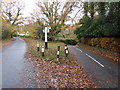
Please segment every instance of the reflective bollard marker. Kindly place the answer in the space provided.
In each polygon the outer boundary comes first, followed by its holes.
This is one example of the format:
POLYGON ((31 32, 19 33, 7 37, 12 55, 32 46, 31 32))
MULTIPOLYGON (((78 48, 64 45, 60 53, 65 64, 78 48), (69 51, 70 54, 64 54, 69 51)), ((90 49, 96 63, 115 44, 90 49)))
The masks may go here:
POLYGON ((44 45, 42 45, 42 57, 44 57, 44 45))
POLYGON ((66 44, 64 50, 65 50, 64 52, 66 55, 66 50, 67 46, 66 44))
POLYGON ((57 57, 57 62, 59 60, 60 50, 60 46, 58 46, 57 57))
POLYGON ((68 52, 69 54, 68 48, 67 46, 66 51, 66 57, 68 57, 68 52))
POLYGON ((39 48, 39 44, 37 40, 37 51, 41 50, 39 48))

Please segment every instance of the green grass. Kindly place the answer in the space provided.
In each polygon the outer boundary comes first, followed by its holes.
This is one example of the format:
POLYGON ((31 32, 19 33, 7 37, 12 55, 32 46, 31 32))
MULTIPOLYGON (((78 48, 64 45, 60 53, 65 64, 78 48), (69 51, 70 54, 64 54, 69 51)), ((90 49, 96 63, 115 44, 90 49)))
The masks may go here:
POLYGON ((41 46, 45 43, 43 41, 39 41, 40 49, 40 51, 37 51, 37 47, 35 42, 32 47, 29 48, 30 51, 33 56, 36 57, 41 58, 47 61, 58 63, 66 62, 67 61, 71 61, 71 57, 70 59, 69 56, 67 58, 64 52, 64 44, 60 42, 49 42, 48 45, 48 49, 45 49, 45 53, 44 51, 45 55, 46 56, 42 57, 41 46), (60 47, 60 58, 58 62, 57 60, 57 49, 59 45, 60 47))

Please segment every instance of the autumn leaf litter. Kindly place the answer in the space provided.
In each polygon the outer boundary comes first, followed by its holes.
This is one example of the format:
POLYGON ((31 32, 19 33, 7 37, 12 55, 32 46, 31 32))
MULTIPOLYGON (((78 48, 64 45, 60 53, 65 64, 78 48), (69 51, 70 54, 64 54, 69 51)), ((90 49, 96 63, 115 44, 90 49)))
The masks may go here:
MULTIPOLYGON (((99 85, 94 83, 91 79, 85 72, 82 66, 80 66, 75 58, 75 56, 71 54, 72 62, 67 62, 69 61, 62 63, 60 63, 60 64, 48 61, 45 60, 45 59, 32 56, 31 51, 30 53, 29 49, 26 55, 26 57, 28 61, 34 69, 33 76, 28 75, 28 76, 25 77, 28 78, 28 80, 25 85, 28 87, 30 87, 30 86, 34 88, 100 88, 100 86, 99 85), (31 83, 33 79, 34 80, 34 86, 30 85, 29 84, 30 80, 31 80, 31 83), (33 78, 29 80, 29 76, 30 78, 34 77, 33 78)), ((35 42, 35 40, 28 39, 24 39, 27 43, 28 44, 28 48, 32 46, 33 45, 29 43, 35 42)))

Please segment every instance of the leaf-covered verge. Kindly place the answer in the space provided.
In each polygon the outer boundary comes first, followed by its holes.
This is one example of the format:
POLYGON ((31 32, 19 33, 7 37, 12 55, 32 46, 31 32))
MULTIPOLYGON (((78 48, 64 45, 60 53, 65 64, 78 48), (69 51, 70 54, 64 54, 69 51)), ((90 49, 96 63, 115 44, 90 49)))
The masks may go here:
MULTIPOLYGON (((33 77, 36 82, 35 88, 98 88, 102 87, 98 84, 94 83, 90 77, 85 72, 85 71, 81 65, 79 64, 78 63, 74 55, 70 54, 68 59, 63 56, 65 55, 61 55, 60 63, 56 62, 53 62, 56 60, 46 60, 46 58, 41 58, 43 57, 33 55, 33 51, 34 53, 36 49, 35 49, 31 51, 31 47, 34 48, 32 47, 36 48, 36 44, 35 46, 36 40, 28 39, 24 38, 24 39, 27 43, 28 47, 28 52, 26 53, 26 57, 27 59, 31 64, 34 68, 34 70, 35 76, 33 77)), ((51 56, 53 56, 55 51, 51 48, 53 47, 56 47, 56 50, 58 45, 61 45, 62 48, 64 44, 60 43, 50 43, 49 46, 49 53, 50 53, 48 57, 51 56), (53 45, 50 45, 51 44, 53 45)), ((37 52, 36 50, 36 54, 38 54, 37 52)), ((31 75, 30 78, 32 77, 31 75)), ((34 79, 29 79, 32 80, 34 79)))
POLYGON ((7 47, 9 45, 14 41, 16 40, 13 38, 12 39, 2 40, 0 40, 0 49, 7 47))

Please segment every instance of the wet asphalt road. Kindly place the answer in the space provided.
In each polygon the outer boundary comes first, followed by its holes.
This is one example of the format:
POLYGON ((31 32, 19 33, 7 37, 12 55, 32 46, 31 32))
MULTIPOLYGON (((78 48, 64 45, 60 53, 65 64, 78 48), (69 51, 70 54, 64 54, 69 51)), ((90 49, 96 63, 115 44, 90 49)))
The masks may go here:
POLYGON ((22 81, 23 77, 22 79, 23 75, 22 76, 23 72, 25 58, 24 57, 27 47, 26 43, 25 42, 25 41, 20 38, 16 38, 16 40, 10 45, 6 48, 2 50, 2 88, 21 88, 23 87, 22 83, 23 85, 23 79, 22 81))
POLYGON ((98 82, 105 88, 118 88, 118 77, 120 78, 118 74, 118 67, 120 70, 120 65, 117 64, 111 60, 106 59, 108 58, 103 57, 91 52, 85 50, 77 46, 69 46, 70 51, 77 56, 77 58, 80 63, 84 68, 86 70, 87 74, 89 74, 96 83, 96 81, 98 82))
MULTIPOLYGON (((0 90, 1 90, 2 86, 2 51, 0 49, 0 90)), ((1 43, 0 42, 0 44, 1 44, 1 43)))

